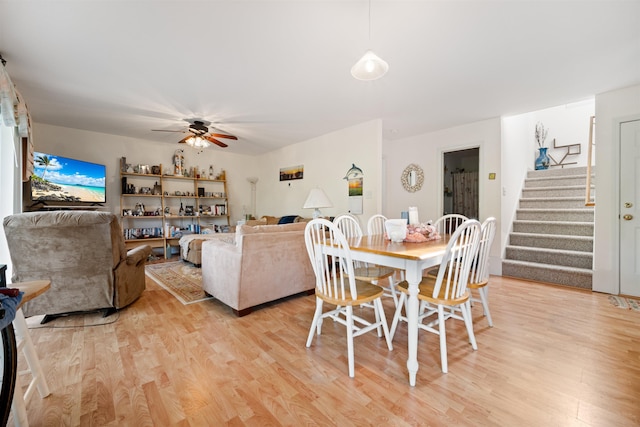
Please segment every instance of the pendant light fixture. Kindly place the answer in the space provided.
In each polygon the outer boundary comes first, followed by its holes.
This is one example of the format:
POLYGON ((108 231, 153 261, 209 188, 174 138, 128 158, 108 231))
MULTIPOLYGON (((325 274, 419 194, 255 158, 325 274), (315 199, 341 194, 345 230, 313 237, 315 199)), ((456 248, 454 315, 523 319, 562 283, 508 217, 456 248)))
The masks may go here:
MULTIPOLYGON (((351 69, 351 73, 353 77, 359 80, 368 81, 375 80, 385 75, 389 68, 388 63, 375 54, 370 48, 363 56, 351 69)), ((369 45, 371 42, 371 0, 369 0, 369 45)))

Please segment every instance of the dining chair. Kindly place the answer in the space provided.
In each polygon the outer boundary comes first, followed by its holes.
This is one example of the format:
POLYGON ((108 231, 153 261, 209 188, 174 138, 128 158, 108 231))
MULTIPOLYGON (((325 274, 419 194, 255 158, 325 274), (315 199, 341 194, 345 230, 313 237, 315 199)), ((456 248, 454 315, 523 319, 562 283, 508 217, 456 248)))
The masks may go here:
MULTIPOLYGON (((433 225, 437 233, 441 236, 450 235, 463 223, 469 219, 465 216, 460 214, 445 214, 434 222, 433 225)), ((432 275, 437 272, 438 266, 426 269, 423 272, 423 276, 432 275)))
POLYGON ((489 309, 488 298, 489 266, 489 253, 495 236, 496 228, 496 218, 490 216, 482 223, 480 239, 476 259, 473 263, 469 274, 468 285, 471 295, 469 302, 469 307, 472 302, 481 302, 484 314, 487 318, 489 326, 493 328, 493 324, 489 309), (478 290, 479 298, 473 296, 473 290, 478 290))
MULTIPOLYGON (((355 261, 354 268, 356 279, 369 282, 382 287, 384 290, 384 295, 392 298, 394 302, 394 306, 397 306, 398 300, 397 292, 395 288, 396 284, 395 275, 395 269, 378 265, 355 261), (388 280, 388 286, 382 286, 379 282, 384 279, 388 280)), ((363 234, 359 224, 355 218, 349 215, 342 215, 335 218, 333 222, 346 238, 357 237, 361 237, 363 234)))
POLYGON ((381 214, 377 214, 370 217, 367 223, 367 234, 369 235, 384 234, 385 230, 385 222, 387 219, 387 217, 381 214))
MULTIPOLYGON (((370 235, 384 234, 386 230, 385 229, 385 222, 387 219, 387 217, 381 214, 377 214, 370 217, 367 223, 367 234, 370 235)), ((387 291, 387 296, 390 296, 394 298, 394 304, 397 305, 397 293, 394 288, 393 294, 391 291, 387 291)), ((405 270, 396 269, 396 271, 399 275, 401 281, 405 279, 405 270)))
MULTIPOLYGON (((489 309, 488 300, 489 262, 489 253, 495 236, 496 226, 496 218, 490 217, 485 220, 481 226, 481 233, 477 252, 477 256, 471 267, 467 286, 470 293, 468 304, 469 308, 473 302, 480 302, 483 307, 483 312, 487 319, 489 326, 493 328, 493 324, 489 309), (473 292, 474 288, 478 290, 479 298, 474 296, 473 292)), ((438 272, 438 268, 428 271, 428 275, 436 276, 438 272)), ((424 310, 423 306, 420 310, 424 310)))
MULTIPOLYGON (((470 293, 467 288, 468 280, 472 264, 476 258, 481 229, 480 223, 476 220, 467 220, 457 227, 448 243, 436 276, 429 276, 423 277, 419 285, 418 297, 421 303, 421 309, 418 315, 418 328, 439 335, 442 371, 448 373, 445 321, 449 318, 464 320, 468 336, 473 349, 477 351, 477 344, 474 335, 471 314, 467 303, 470 297, 470 293), (449 310, 445 312, 445 308, 457 310, 449 310), (437 318, 430 320, 436 314, 437 318), (428 323, 423 322, 430 319, 428 323)), ((407 317, 401 313, 406 304, 409 284, 404 281, 397 285, 401 292, 398 305, 395 312, 391 328, 391 337, 393 338, 399 321, 408 321, 407 317)))
POLYGON ((347 334, 348 364, 349 375, 352 379, 355 375, 354 364, 354 338, 372 330, 382 327, 389 351, 393 350, 391 339, 381 299, 383 293, 383 289, 369 282, 358 280, 354 270, 354 265, 348 243, 344 235, 335 224, 324 219, 314 219, 307 224, 305 230, 305 242, 307 250, 316 278, 316 306, 311 326, 305 347, 310 347, 315 333, 320 336, 323 319, 329 318, 346 326, 347 334), (370 321, 353 313, 353 307, 362 305, 366 303, 372 303, 375 313, 375 321, 370 321), (325 313, 322 307, 325 302, 336 307, 325 313))
POLYGON ((451 234, 455 231, 458 226, 468 219, 466 216, 459 214, 446 214, 436 220, 433 224, 436 230, 440 235, 451 234))

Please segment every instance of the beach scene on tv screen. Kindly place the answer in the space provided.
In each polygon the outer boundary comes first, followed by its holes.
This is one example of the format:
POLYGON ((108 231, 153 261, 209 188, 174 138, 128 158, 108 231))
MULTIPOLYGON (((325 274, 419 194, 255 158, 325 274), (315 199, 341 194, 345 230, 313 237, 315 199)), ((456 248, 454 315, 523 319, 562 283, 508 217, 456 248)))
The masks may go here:
POLYGON ((106 169, 104 165, 97 164, 48 154, 34 152, 34 172, 31 178, 31 195, 33 201, 89 202, 100 203, 106 202, 105 195, 105 189, 106 169))

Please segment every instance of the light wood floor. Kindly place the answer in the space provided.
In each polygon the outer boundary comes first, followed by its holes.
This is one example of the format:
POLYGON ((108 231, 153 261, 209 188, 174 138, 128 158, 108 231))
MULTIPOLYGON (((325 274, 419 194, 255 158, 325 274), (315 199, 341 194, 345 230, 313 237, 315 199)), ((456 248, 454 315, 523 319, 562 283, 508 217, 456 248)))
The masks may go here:
MULTIPOLYGON (((421 331, 419 341, 419 369, 416 388, 409 387, 406 366, 406 324, 400 325, 391 353, 374 332, 355 339, 356 379, 348 378, 344 326, 325 321, 322 336, 308 349, 304 346, 314 307, 314 296, 295 297, 263 308, 243 318, 236 318, 228 308, 213 300, 184 306, 149 279, 142 298, 115 316, 115 322, 104 326, 30 330, 53 394, 43 400, 36 392, 27 404, 30 426, 162 426, 277 425, 402 426, 406 425, 519 426, 640 426, 640 313, 611 306, 606 295, 495 277, 491 278, 490 300, 495 327, 488 328, 479 304, 472 309, 479 350, 474 352, 468 343, 462 322, 448 322, 449 374, 441 374, 437 336, 421 331)), ((392 320, 392 300, 385 300, 387 319, 392 320)))

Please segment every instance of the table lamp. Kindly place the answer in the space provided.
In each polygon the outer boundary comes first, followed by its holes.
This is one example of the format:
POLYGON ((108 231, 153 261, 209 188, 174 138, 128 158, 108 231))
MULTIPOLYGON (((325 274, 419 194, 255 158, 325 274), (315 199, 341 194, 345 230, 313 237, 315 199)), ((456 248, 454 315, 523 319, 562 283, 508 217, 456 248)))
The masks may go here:
POLYGON ((319 208, 333 207, 331 202, 323 190, 318 188, 311 189, 307 198, 302 208, 309 209, 314 209, 313 218, 315 219, 320 217, 321 215, 319 208))

